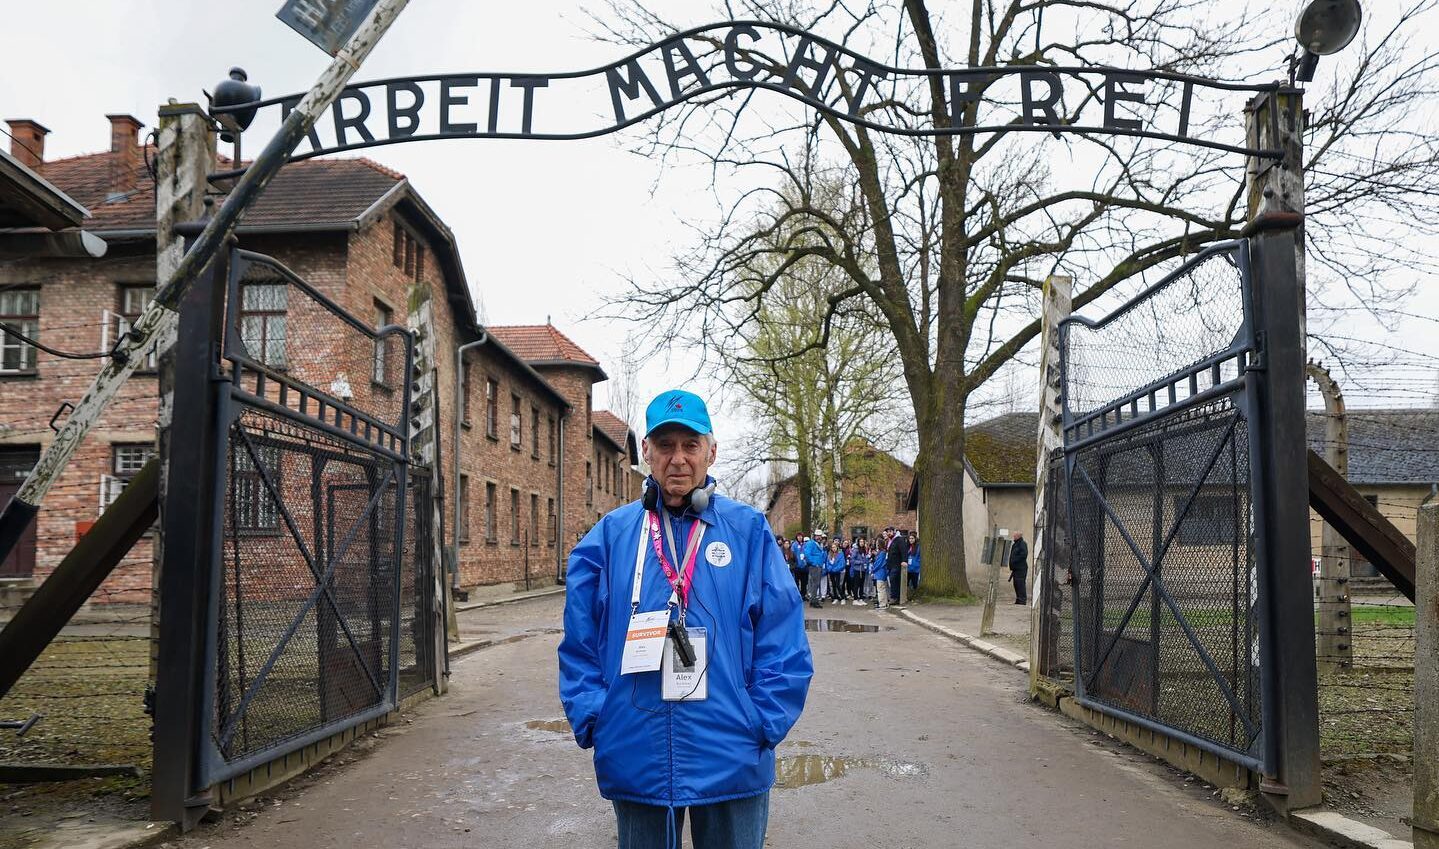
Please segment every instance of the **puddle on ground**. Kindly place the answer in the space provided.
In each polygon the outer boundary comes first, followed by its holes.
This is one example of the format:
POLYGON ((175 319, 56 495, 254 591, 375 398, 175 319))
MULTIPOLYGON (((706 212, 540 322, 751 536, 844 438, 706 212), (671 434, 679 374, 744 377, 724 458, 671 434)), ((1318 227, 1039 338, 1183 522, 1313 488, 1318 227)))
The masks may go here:
POLYGON ((876 769, 891 778, 918 776, 925 774, 925 768, 919 764, 881 759, 859 758, 849 758, 815 755, 780 756, 776 760, 776 789, 789 789, 823 783, 839 778, 852 771, 863 769, 876 769))
POLYGON ((567 720, 561 719, 553 720, 533 720, 525 722, 525 727, 531 730, 545 731, 562 734, 570 734, 572 730, 567 720))
MULTIPOLYGON (((891 778, 922 776, 928 771, 921 764, 877 758, 850 758, 809 754, 780 756, 776 758, 776 788, 791 789, 832 781, 856 770, 874 769, 891 778)), ((536 720, 525 721, 524 726, 530 730, 569 735, 572 729, 565 719, 536 720)), ((811 747, 816 745, 811 741, 797 740, 787 742, 786 746, 811 747)))
POLYGON ((835 619, 805 619, 805 627, 806 631, 827 632, 866 633, 877 632, 881 630, 894 630, 893 626, 884 626, 856 623, 835 619))

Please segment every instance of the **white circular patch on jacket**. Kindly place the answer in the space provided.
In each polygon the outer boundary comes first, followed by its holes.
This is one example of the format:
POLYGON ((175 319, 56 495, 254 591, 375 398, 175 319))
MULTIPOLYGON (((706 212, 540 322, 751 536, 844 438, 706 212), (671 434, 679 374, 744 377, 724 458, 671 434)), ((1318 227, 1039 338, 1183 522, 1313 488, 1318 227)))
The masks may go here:
POLYGON ((717 567, 725 567, 731 562, 732 558, 730 550, 725 542, 716 541, 709 544, 706 548, 705 556, 707 561, 711 564, 717 567))

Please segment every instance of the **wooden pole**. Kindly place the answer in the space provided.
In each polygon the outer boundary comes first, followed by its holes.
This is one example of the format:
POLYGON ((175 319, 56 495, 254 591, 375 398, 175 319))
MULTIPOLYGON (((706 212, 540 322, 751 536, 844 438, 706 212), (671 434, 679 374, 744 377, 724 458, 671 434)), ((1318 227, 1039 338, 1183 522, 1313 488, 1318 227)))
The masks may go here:
MULTIPOLYGON (((1351 576, 1350 549, 1345 539, 1331 523, 1325 522, 1322 527, 1319 585, 1317 591, 1319 617, 1317 664, 1321 672, 1352 668, 1352 627, 1349 582, 1351 576)), ((1318 384, 1325 401, 1326 410, 1325 433, 1325 460, 1342 477, 1347 477, 1347 421, 1344 402, 1337 383, 1326 368, 1311 361, 1307 366, 1307 375, 1318 384)))
POLYGON ((1045 659, 1052 656, 1047 648, 1059 626, 1057 605, 1052 603, 1054 590, 1045 586, 1044 574, 1057 574, 1057 569, 1046 569, 1045 559, 1054 555, 1049 549, 1046 531, 1050 522, 1048 511, 1050 489, 1063 484, 1049 479, 1049 456, 1062 446, 1058 326, 1072 311, 1073 279, 1066 275, 1051 275, 1045 280, 1041 310, 1041 346, 1039 415, 1036 460, 1033 540, 1031 609, 1029 670, 1031 693, 1036 690, 1040 676, 1046 673, 1045 659))
POLYGON ((1429 503, 1419 508, 1416 580, 1416 626, 1414 743, 1413 748, 1414 786, 1412 836, 1415 849, 1439 849, 1439 503, 1429 503))
POLYGON ((989 567, 987 575, 987 586, 979 634, 983 636, 993 632, 993 622, 998 596, 999 575, 1002 568, 1008 561, 1008 555, 1013 542, 1005 537, 1007 529, 1002 529, 995 535, 990 552, 989 567))

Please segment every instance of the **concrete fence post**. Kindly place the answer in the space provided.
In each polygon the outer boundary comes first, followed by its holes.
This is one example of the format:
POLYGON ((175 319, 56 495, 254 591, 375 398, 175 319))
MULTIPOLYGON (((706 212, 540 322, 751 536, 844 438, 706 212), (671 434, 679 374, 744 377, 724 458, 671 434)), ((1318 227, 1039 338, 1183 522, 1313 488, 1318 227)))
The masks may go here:
POLYGON ((1416 561, 1416 625, 1414 742, 1413 747, 1414 785, 1412 836, 1415 849, 1439 849, 1439 502, 1423 505, 1419 510, 1416 561))

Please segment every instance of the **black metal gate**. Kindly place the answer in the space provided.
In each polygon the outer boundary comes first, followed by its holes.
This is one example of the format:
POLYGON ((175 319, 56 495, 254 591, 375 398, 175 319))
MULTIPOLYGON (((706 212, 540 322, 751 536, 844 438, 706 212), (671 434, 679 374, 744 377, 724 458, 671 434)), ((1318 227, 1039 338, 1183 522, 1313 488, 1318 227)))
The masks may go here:
POLYGON ((1256 386, 1250 371, 1262 367, 1255 322, 1247 242, 1235 241, 1214 245, 1100 320, 1073 317, 1060 325, 1061 388, 1063 408, 1062 505, 1051 505, 1046 550, 1067 555, 1065 574, 1057 574, 1053 557, 1044 565, 1056 600, 1062 591, 1073 639, 1045 641, 1073 658, 1074 693, 1081 703, 1179 738, 1256 771, 1271 773, 1272 758, 1265 736, 1268 683, 1261 644, 1269 638, 1262 603, 1269 572, 1264 561, 1265 501, 1259 479, 1256 386))
MULTIPOLYGON (((253 252, 233 250, 221 305, 212 305, 217 354, 213 361, 180 365, 211 373, 214 428, 204 452, 216 466, 197 509, 215 512, 196 554, 201 577, 198 593, 208 608, 201 620, 204 643, 197 670, 194 789, 199 791, 397 708, 401 699, 435 683, 435 592, 430 525, 432 481, 410 463, 410 408, 414 337, 402 326, 371 328, 276 260, 253 252)), ((183 603, 163 596, 166 605, 183 603)))

